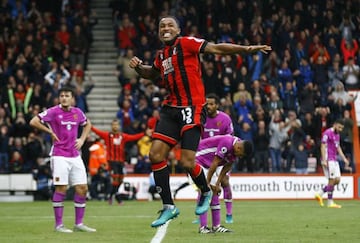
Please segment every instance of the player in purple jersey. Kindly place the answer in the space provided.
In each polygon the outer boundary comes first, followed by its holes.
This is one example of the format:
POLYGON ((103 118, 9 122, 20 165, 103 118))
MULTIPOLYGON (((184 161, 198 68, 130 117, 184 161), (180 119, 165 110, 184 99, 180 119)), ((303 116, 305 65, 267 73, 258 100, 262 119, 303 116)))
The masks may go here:
MULTIPOLYGON (((208 94, 206 98, 207 104, 207 117, 206 122, 204 126, 204 130, 202 134, 202 139, 218 135, 224 135, 229 134, 233 135, 234 131, 233 124, 231 119, 229 115, 219 110, 220 101, 219 97, 215 94, 208 94)), ((231 187, 229 181, 230 171, 222 178, 221 185, 223 189, 223 194, 226 210, 226 214, 225 223, 233 223, 232 210, 232 194, 231 187)))
POLYGON ((74 186, 75 192, 74 198, 75 214, 75 220, 74 231, 91 232, 97 231, 83 224, 83 220, 85 212, 86 200, 86 195, 88 190, 86 170, 82 159, 80 155, 79 151, 88 135, 91 128, 91 124, 84 114, 79 108, 70 106, 74 101, 74 90, 70 87, 62 87, 59 91, 59 100, 60 104, 52 107, 44 111, 30 121, 31 126, 39 130, 50 134, 53 141, 53 145, 50 153, 53 182, 55 189, 52 200, 55 219, 55 231, 65 233, 72 233, 73 230, 66 228, 63 223, 63 211, 64 207, 63 203, 65 198, 68 185, 74 186), (83 127, 81 135, 78 139, 78 131, 80 126, 83 127))
POLYGON ((332 208, 341 208, 341 205, 334 203, 333 198, 333 191, 335 185, 339 184, 341 175, 339 163, 337 160, 337 155, 340 155, 344 162, 346 167, 350 166, 349 165, 349 161, 345 156, 340 146, 340 134, 343 129, 344 125, 343 120, 339 119, 340 120, 335 121, 332 127, 324 131, 322 135, 321 144, 321 165, 322 165, 325 177, 328 179, 328 184, 324 187, 320 193, 316 193, 315 197, 321 207, 325 206, 324 205, 322 196, 326 193, 328 194, 328 198, 327 207, 332 208))
POLYGON ((208 94, 206 98, 207 116, 202 135, 201 137, 202 139, 219 135, 233 134, 234 132, 233 124, 231 119, 228 114, 219 110, 220 101, 218 96, 215 94, 208 94))
POLYGON ((213 192, 212 199, 210 205, 212 216, 212 229, 209 228, 207 222, 207 213, 200 215, 200 224, 199 233, 204 234, 216 232, 226 233, 232 231, 220 225, 221 220, 220 213, 220 204, 219 195, 221 191, 221 182, 223 178, 231 169, 234 161, 236 157, 243 157, 251 155, 253 150, 252 143, 248 141, 239 139, 238 137, 231 135, 220 135, 203 139, 202 139, 199 144, 196 154, 196 163, 200 165, 205 172, 207 181, 213 192))
MULTIPOLYGON (((219 135, 224 135, 229 134, 233 135, 234 131, 233 124, 231 119, 229 115, 219 110, 220 100, 218 96, 213 93, 211 93, 206 96, 206 100, 207 116, 204 126, 201 138, 202 139, 219 135)), ((232 194, 231 187, 229 183, 229 171, 224 177, 221 183, 224 193, 224 198, 226 209, 226 216, 225 223, 233 223, 232 212, 232 194)), ((174 193, 174 199, 178 191, 186 187, 192 183, 189 182, 185 182, 176 189, 174 193)), ((198 218, 192 222, 195 223, 199 223, 198 218)))

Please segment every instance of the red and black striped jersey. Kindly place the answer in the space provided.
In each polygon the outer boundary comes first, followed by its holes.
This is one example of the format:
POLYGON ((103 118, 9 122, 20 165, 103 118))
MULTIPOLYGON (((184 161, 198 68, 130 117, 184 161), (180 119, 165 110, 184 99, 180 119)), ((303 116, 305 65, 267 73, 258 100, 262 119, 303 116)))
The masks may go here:
POLYGON ((125 147, 126 143, 130 141, 134 141, 138 140, 144 136, 144 133, 133 134, 129 134, 118 132, 120 133, 114 133, 100 130, 92 126, 91 130, 104 140, 106 146, 107 156, 107 160, 109 161, 113 161, 124 162, 125 160, 125 147))
POLYGON ((165 46, 163 50, 159 52, 154 61, 154 68, 158 69, 160 72, 162 80, 165 83, 168 90, 168 95, 164 101, 165 105, 184 107, 184 106, 203 105, 205 102, 205 91, 201 76, 201 68, 199 54, 204 52, 204 50, 208 42, 206 40, 192 37, 178 37, 174 44, 171 46, 165 46))

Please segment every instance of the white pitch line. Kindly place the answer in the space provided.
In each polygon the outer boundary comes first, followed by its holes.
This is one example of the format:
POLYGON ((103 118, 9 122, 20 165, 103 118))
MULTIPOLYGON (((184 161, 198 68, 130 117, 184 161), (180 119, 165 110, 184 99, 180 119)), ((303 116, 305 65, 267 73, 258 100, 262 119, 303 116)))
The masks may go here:
POLYGON ((152 239, 150 243, 161 243, 166 234, 168 226, 171 220, 168 221, 163 225, 159 227, 158 227, 157 231, 155 235, 152 239))

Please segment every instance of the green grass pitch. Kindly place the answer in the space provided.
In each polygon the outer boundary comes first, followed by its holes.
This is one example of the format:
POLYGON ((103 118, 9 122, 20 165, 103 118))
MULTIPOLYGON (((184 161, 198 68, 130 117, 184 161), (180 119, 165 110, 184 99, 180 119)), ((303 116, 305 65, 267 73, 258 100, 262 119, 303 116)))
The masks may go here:
MULTIPOLYGON (((170 222, 163 243, 182 242, 186 243, 231 242, 329 242, 358 242, 360 238, 360 202, 356 200, 337 200, 336 202, 343 205, 343 209, 320 208, 315 200, 239 200, 233 202, 234 224, 223 224, 234 231, 233 233, 222 233, 202 235, 198 234, 198 226, 191 222, 195 219, 194 210, 195 201, 175 201, 180 211, 180 216, 170 222)), ((106 202, 88 201, 84 223, 97 229, 97 233, 85 233, 75 232, 71 234, 61 234, 53 231, 53 215, 51 202, 0 203, 0 243, 67 242, 110 242, 137 243, 150 242, 156 233, 156 229, 151 228, 150 224, 157 216, 157 211, 162 207, 159 201, 152 202, 142 201, 126 201, 123 206, 114 205, 110 206, 106 202)), ((68 228, 72 228, 74 220, 74 210, 72 201, 65 201, 64 223, 68 228)), ((222 203, 222 222, 225 215, 223 201, 222 203)))

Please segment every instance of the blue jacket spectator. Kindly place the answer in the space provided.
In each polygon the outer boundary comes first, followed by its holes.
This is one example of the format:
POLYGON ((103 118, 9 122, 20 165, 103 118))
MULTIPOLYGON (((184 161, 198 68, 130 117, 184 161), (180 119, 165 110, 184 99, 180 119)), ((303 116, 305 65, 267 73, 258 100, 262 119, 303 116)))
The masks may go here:
POLYGON ((260 77, 262 69, 263 63, 263 54, 262 52, 259 52, 255 53, 251 54, 253 55, 249 55, 247 60, 248 62, 248 66, 249 74, 251 77, 251 81, 258 80, 260 77))
POLYGON ((298 80, 298 87, 301 91, 303 87, 304 87, 309 83, 313 81, 313 72, 311 67, 307 59, 302 57, 301 62, 299 69, 300 73, 298 80))
POLYGON ((240 96, 239 100, 234 103, 234 108, 238 118, 238 122, 240 123, 243 122, 252 123, 252 119, 251 114, 253 104, 252 103, 250 100, 246 99, 245 95, 240 95, 240 96))
POLYGON ((281 65, 281 67, 278 71, 278 78, 279 84, 281 84, 284 88, 286 83, 287 82, 291 82, 293 81, 293 77, 292 72, 288 66, 288 65, 287 61, 283 61, 281 65))

